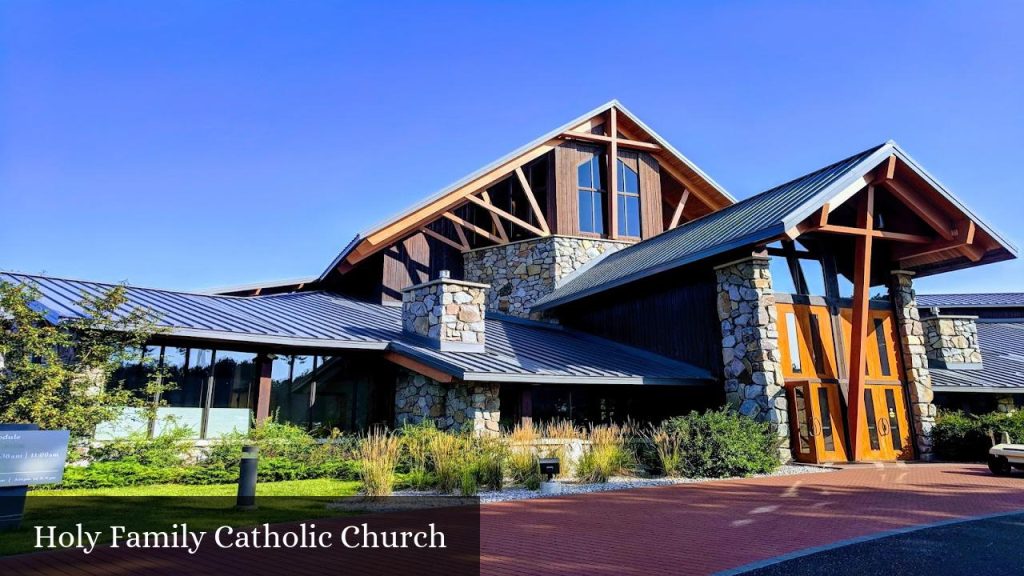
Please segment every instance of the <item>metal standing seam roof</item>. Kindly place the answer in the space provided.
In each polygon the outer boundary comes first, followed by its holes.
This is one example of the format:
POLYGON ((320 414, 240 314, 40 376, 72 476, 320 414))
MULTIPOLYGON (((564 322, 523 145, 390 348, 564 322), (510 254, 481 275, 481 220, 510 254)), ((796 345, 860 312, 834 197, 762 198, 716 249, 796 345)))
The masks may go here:
POLYGON ((968 369, 930 368, 933 390, 939 392, 1024 392, 1024 322, 978 322, 978 341, 982 354, 982 369, 968 369))
POLYGON ((544 144, 595 116, 615 107, 627 115, 659 145, 666 151, 692 170, 731 203, 737 201, 726 190, 661 136, 643 122, 615 98, 556 128, 477 170, 390 218, 386 219, 356 235, 351 242, 347 244, 320 276, 318 280, 323 281, 365 237, 403 215, 413 212, 434 202, 481 176, 499 167, 518 156, 544 144))
POLYGON ((958 294, 917 294, 917 306, 924 308, 936 307, 943 308, 951 308, 1024 307, 1024 293, 962 293, 958 294))
MULTIPOLYGON (((308 292, 248 297, 208 295, 125 286, 128 302, 122 310, 125 315, 138 306, 154 311, 167 335, 227 342, 316 348, 392 350, 465 380, 500 382, 516 381, 585 384, 688 384, 711 380, 711 373, 691 365, 590 335, 534 321, 489 316, 486 321, 487 340, 484 353, 438 351, 402 335, 401 308, 359 301, 328 292, 308 292)), ((41 295, 36 302, 52 323, 85 316, 80 302, 84 294, 101 295, 115 285, 103 283, 0 272, 0 282, 34 285, 41 295)))
POLYGON ((895 155, 932 185, 940 193, 1003 246, 1012 255, 1017 255, 1015 246, 975 215, 958 199, 925 171, 893 141, 888 141, 816 171, 763 192, 649 239, 610 254, 595 265, 577 272, 568 278, 554 291, 534 304, 533 311, 544 310, 646 277, 742 247, 778 237, 819 210, 823 204, 854 183, 891 155, 895 155))

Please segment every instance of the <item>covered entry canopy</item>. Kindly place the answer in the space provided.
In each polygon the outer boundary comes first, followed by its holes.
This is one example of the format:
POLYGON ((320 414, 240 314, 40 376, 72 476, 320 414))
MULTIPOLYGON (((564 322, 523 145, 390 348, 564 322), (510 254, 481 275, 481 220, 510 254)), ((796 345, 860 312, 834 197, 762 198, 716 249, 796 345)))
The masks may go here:
POLYGON ((780 239, 793 238, 815 232, 843 235, 855 227, 856 207, 848 201, 874 183, 882 220, 873 232, 877 239, 913 246, 903 246, 891 253, 899 268, 913 271, 921 276, 1015 258, 1018 250, 1008 239, 985 222, 895 143, 889 141, 746 199, 650 239, 616 252, 565 279, 559 288, 533 305, 533 310, 549 309, 675 268, 727 254, 735 250, 780 239))
MULTIPOLYGON (((560 384, 635 384, 702 385, 713 381, 710 372, 692 365, 587 334, 539 322, 492 315, 486 321, 487 341, 484 352, 441 352, 403 335, 401 324, 401 308, 365 302, 326 292, 312 292, 246 297, 216 296, 127 286, 126 314, 134 307, 145 307, 157 314, 162 332, 157 339, 167 343, 193 343, 218 347, 282 353, 329 354, 344 350, 380 350, 393 362, 437 379, 560 384)), ((34 275, 0 273, 0 282, 29 285, 38 290, 37 306, 52 323, 85 315, 81 302, 84 294, 101 295, 115 285, 34 275)))

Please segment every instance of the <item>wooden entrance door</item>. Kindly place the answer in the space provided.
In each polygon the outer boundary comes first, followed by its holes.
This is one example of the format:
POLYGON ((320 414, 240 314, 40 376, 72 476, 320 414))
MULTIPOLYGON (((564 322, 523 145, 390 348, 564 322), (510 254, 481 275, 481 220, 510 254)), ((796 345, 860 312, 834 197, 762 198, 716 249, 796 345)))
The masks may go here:
MULTIPOLYGON (((796 460, 808 462, 846 461, 849 457, 845 401, 846 372, 850 357, 851 309, 840 309, 836 321, 826 304, 777 302, 780 357, 789 403, 793 450, 796 460), (837 340, 843 343, 841 358, 837 359, 837 340), (837 339, 836 328, 843 331, 837 339)), ((867 350, 865 383, 858 460, 892 460, 913 458, 903 385, 892 310, 871 309, 869 321, 870 335, 867 350)))
POLYGON ((845 436, 838 384, 817 381, 813 382, 803 382, 787 382, 786 386, 790 408, 791 424, 791 434, 795 458, 799 461, 820 463, 846 461, 845 436))

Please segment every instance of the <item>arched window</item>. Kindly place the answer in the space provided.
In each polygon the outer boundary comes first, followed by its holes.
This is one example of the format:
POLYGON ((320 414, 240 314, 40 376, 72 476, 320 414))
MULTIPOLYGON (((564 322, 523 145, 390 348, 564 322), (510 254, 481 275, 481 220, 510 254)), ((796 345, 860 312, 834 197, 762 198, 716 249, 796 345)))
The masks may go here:
POLYGON ((601 169, 601 154, 594 154, 586 161, 578 166, 578 179, 577 183, 579 203, 579 228, 581 232, 600 234, 605 232, 603 207, 605 197, 601 169))
POLYGON ((623 162, 622 159, 618 159, 617 164, 618 185, 617 202, 618 236, 640 237, 641 236, 639 174, 623 162))

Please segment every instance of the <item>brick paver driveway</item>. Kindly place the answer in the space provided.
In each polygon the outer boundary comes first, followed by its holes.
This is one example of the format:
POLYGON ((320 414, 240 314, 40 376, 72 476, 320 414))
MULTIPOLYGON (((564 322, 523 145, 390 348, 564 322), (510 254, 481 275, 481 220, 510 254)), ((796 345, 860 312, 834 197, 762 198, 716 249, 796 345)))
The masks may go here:
MULTIPOLYGON (((492 504, 481 506, 481 574, 562 574, 611 575, 630 574, 705 574, 727 570, 808 548, 906 527, 1024 509, 1024 475, 997 479, 981 465, 918 464, 888 466, 857 465, 834 472, 757 479, 721 481, 492 504)), ((316 554, 302 550, 256 556, 235 549, 195 558, 179 551, 148 550, 141 554, 106 548, 92 552, 93 563, 85 563, 80 552, 72 550, 0 558, 0 574, 63 576, 86 574, 92 576, 146 574, 203 576, 208 575, 395 573, 393 561, 387 569, 358 571, 350 551, 338 546, 316 554)), ((403 559, 401 574, 452 574, 452 566, 431 560, 403 559)), ((325 528, 343 520, 317 520, 325 528)), ((385 523, 396 518, 383 514, 375 522, 385 523)), ((475 554, 467 557, 475 570, 475 554)), ((358 515, 346 521, 364 521, 358 515)), ((475 536, 475 516, 471 525, 475 536)))
POLYGON ((890 530, 1012 510, 1024 510, 1024 477, 996 478, 981 465, 920 464, 888 464, 883 467, 857 465, 835 472, 780 477, 723 481, 495 504, 482 507, 482 574, 697 574, 712 573, 816 546, 890 530))

